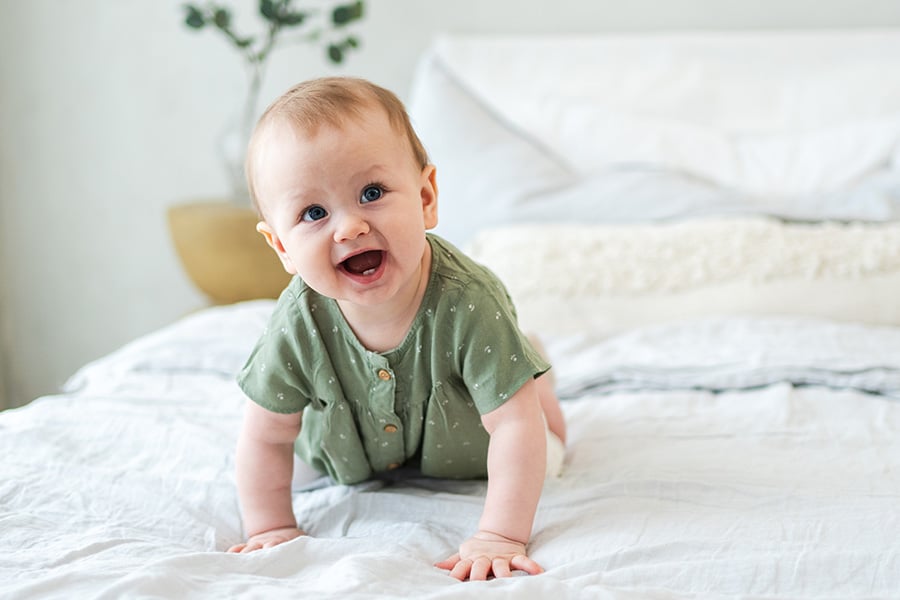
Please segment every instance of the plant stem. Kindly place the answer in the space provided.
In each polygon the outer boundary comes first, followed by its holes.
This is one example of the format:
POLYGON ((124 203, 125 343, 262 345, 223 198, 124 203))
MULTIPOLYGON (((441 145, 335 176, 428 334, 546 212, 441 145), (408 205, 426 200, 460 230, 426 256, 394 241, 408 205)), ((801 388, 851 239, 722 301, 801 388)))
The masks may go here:
POLYGON ((249 64, 249 82, 241 121, 241 132, 243 139, 248 141, 253 127, 256 114, 257 105, 265 72, 265 62, 257 62, 249 64))

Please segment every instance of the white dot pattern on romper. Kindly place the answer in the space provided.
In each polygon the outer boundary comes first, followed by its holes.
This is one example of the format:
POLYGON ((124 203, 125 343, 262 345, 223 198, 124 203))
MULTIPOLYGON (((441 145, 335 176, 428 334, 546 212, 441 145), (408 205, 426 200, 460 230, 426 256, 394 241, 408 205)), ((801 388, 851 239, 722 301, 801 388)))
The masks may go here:
MULTIPOLYGON (((406 336, 412 342, 385 353, 372 352, 354 340, 334 302, 316 304, 314 292, 299 286, 293 304, 302 308, 304 321, 292 321, 295 312, 271 321, 265 343, 271 349, 258 354, 254 367, 243 372, 252 374, 254 386, 266 380, 266 397, 279 409, 333 410, 333 415, 342 414, 340 424, 325 441, 312 432, 309 451, 349 479, 362 475, 366 460, 375 471, 402 463, 414 452, 427 459, 435 476, 465 476, 477 463, 481 473, 487 439, 479 412, 495 407, 513 394, 512 381, 522 382, 526 370, 534 368, 533 356, 516 328, 506 327, 511 316, 505 291, 493 278, 470 279, 470 273, 453 270, 435 278, 441 284, 428 292, 431 303, 421 307, 421 318, 415 330, 406 336), (381 437, 380 430, 394 422, 403 434, 381 437), (378 380, 379 370, 391 371, 390 381, 378 380), (361 377, 359 383, 347 383, 348 373, 361 377), (403 402, 407 395, 414 395, 422 400, 403 402), (298 343, 293 339, 298 332, 307 337, 298 343), (333 444, 326 457, 318 452, 333 444), (423 439, 423 427, 430 433, 423 439)), ((322 424, 328 421, 309 419, 308 423, 322 424)))

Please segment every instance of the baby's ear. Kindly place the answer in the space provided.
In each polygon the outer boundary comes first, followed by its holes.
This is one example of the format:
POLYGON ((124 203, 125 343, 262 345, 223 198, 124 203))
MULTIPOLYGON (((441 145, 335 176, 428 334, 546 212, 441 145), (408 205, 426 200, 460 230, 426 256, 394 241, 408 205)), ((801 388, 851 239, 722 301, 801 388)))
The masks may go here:
POLYGON ((425 228, 432 229, 438 225, 438 213, 437 209, 438 201, 438 189, 436 181, 436 166, 429 164, 422 169, 421 184, 421 195, 425 228))
POLYGON ((297 272, 293 264, 282 243, 272 228, 264 221, 261 221, 257 224, 256 229, 265 239, 267 243, 276 253, 281 261, 286 272, 293 275, 297 272))

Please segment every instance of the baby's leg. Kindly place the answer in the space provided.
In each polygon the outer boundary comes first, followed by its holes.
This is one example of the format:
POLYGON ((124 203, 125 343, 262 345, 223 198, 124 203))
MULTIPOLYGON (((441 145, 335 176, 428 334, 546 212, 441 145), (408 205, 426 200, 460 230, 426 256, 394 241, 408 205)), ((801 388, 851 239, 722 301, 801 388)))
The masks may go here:
POLYGON ((555 392, 553 378, 551 371, 541 376, 535 381, 541 405, 549 430, 557 436, 561 442, 565 443, 566 439, 566 425, 558 398, 555 392))
MULTIPOLYGON (((536 379, 535 382, 540 402, 549 429, 564 445, 566 440, 566 426, 560 403, 555 391, 555 379, 552 369, 536 379)), ((547 359, 546 351, 538 339, 533 335, 529 335, 528 339, 545 360, 547 359)))

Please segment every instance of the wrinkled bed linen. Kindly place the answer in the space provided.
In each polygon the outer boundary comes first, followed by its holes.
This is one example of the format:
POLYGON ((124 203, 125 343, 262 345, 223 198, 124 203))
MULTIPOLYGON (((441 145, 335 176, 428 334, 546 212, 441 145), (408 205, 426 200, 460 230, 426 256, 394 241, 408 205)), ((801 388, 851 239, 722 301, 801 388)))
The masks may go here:
POLYGON ((678 390, 700 389, 711 391, 751 389, 783 382, 795 385, 811 385, 876 393, 900 400, 900 328, 857 324, 798 317, 734 318, 717 317, 646 327, 609 338, 597 339, 588 335, 561 337, 549 342, 555 355, 566 357, 556 361, 557 392, 566 397, 577 397, 585 392, 608 393, 617 391, 678 390))
POLYGON ((234 447, 243 400, 230 374, 261 328, 271 304, 253 303, 206 311, 137 342, 85 368, 71 381, 70 391, 0 415, 0 596, 6 598, 237 597, 494 598, 891 598, 900 587, 900 403, 877 394, 781 381, 751 389, 618 390, 583 384, 609 365, 644 365, 643 378, 658 359, 665 370, 704 357, 718 358, 710 371, 720 387, 725 366, 736 382, 742 365, 749 374, 782 365, 796 351, 795 367, 811 366, 831 353, 849 367, 897 367, 894 330, 873 336, 871 331, 827 323, 780 321, 702 321, 645 331, 591 346, 584 339, 556 340, 548 345, 560 385, 573 391, 563 405, 570 429, 567 460, 562 477, 547 483, 535 524, 530 552, 548 571, 540 576, 461 584, 432 566, 477 526, 485 484, 399 477, 352 486, 331 486, 294 495, 294 509, 311 536, 243 557, 221 552, 242 537, 233 476, 234 447), (791 348, 777 348, 794 331, 798 341, 791 348))

